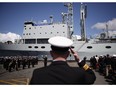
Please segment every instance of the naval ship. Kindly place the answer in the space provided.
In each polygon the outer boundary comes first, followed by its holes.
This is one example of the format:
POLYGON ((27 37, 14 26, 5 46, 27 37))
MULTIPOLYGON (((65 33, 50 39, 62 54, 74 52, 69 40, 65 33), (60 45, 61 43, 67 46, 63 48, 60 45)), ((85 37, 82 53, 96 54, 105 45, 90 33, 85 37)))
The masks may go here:
MULTIPOLYGON (((77 51, 81 59, 86 56, 88 60, 91 57, 97 55, 104 55, 109 54, 111 55, 116 54, 116 38, 110 37, 109 38, 108 31, 104 32, 100 34, 99 33, 99 37, 93 39, 89 39, 89 41, 86 36, 85 22, 87 15, 87 5, 81 3, 80 12, 80 19, 81 35, 81 39, 77 39, 76 35, 72 34, 74 33, 73 26, 73 3, 65 3, 64 6, 67 7, 67 13, 61 13, 62 17, 62 21, 57 23, 56 24, 53 20, 53 16, 51 14, 50 19, 50 23, 42 23, 38 24, 32 21, 28 21, 24 22, 24 26, 22 38, 20 39, 15 40, 15 43, 8 42, 6 43, 0 43, 0 56, 11 56, 15 55, 28 56, 38 56, 38 58, 41 58, 43 56, 47 56, 49 60, 50 59, 51 59, 50 53, 49 52, 51 48, 50 49, 50 44, 48 43, 48 39, 54 36, 61 36, 66 37, 72 39, 72 40, 74 43, 72 47, 75 51, 77 51)), ((71 54, 68 58, 68 60, 72 60, 74 59, 72 55, 71 54)), ((107 29, 108 24, 106 24, 106 30, 109 30, 107 29)))

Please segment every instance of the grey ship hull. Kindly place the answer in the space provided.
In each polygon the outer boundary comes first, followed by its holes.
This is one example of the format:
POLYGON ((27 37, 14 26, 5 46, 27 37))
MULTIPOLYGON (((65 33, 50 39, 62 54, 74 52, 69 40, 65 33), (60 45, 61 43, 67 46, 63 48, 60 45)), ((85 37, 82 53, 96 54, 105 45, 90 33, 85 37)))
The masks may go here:
MULTIPOLYGON (((50 49, 51 49, 49 44, 38 44, 40 45, 36 44, 29 44, 30 45, 24 44, 0 44, 0 56, 6 56, 19 55, 34 56, 38 56, 40 59, 42 55, 47 55, 49 59, 51 59, 50 52, 49 54, 50 49), (33 47, 31 48, 27 48, 31 45, 33 47), (38 46, 38 48, 35 48, 35 46, 38 46), (41 48, 44 46, 46 48, 41 48)), ((79 41, 75 42, 73 46, 74 46, 74 50, 78 52, 78 56, 79 55, 81 59, 86 56, 88 60, 89 59, 91 59, 89 58, 96 55, 100 55, 98 56, 103 55, 109 54, 111 55, 116 54, 116 43, 87 43, 83 41, 79 41)), ((73 56, 71 54, 68 58, 68 60, 74 60, 73 56)))

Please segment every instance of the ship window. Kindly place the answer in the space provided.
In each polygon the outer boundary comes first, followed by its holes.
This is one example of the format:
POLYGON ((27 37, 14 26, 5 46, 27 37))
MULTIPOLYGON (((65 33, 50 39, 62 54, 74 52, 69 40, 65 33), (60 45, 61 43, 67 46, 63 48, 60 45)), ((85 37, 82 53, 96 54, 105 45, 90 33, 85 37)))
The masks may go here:
POLYGON ((28 48, 32 48, 32 46, 28 46, 28 48))
POLYGON ((92 49, 92 46, 87 46, 88 49, 92 49))
POLYGON ((53 26, 52 26, 53 28, 55 27, 53 26))
POLYGON ((57 33, 59 33, 58 31, 57 33))
POLYGON ((36 39, 25 39, 25 44, 35 44, 36 43, 36 39))
POLYGON ((26 28, 25 29, 26 31, 26 28))
POLYGON ((42 49, 46 48, 44 47, 46 46, 41 46, 42 49))
POLYGON ((30 27, 29 29, 31 29, 30 27))
POLYGON ((51 33, 52 35, 52 32, 51 33))
POLYGON ((64 31, 63 33, 65 33, 64 31))
POLYGON ((37 39, 37 44, 48 44, 48 38, 44 39, 37 39))
POLYGON ((112 47, 110 46, 106 46, 107 49, 110 49, 112 47))
POLYGON ((64 28, 64 25, 63 26, 64 28))
POLYGON ((38 46, 35 46, 35 48, 38 48, 38 46))

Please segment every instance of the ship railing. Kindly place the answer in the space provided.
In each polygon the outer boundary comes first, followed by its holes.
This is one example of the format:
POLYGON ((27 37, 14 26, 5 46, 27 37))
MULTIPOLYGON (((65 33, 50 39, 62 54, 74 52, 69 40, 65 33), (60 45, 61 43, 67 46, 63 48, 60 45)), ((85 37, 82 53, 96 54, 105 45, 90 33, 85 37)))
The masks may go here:
POLYGON ((58 24, 64 24, 66 23, 59 22, 55 22, 53 23, 46 23, 38 24, 34 24, 34 26, 42 26, 47 25, 58 24))
POLYGON ((106 41, 102 40, 100 41, 96 41, 96 43, 116 43, 116 41, 108 40, 106 41))

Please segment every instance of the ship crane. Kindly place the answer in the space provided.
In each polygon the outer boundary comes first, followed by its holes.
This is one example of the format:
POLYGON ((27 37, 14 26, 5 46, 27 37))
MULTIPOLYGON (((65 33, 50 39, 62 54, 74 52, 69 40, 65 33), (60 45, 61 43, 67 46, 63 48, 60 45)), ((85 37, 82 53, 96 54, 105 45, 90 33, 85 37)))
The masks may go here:
POLYGON ((62 17, 62 23, 67 23, 67 21, 66 18, 67 20, 66 16, 67 18, 67 13, 62 13, 64 12, 61 13, 62 17))
POLYGON ((87 6, 85 4, 81 3, 80 14, 80 20, 81 32, 81 37, 82 41, 86 41, 86 33, 85 24, 85 20, 87 16, 87 6))
POLYGON ((66 15, 64 16, 67 16, 67 23, 69 30, 69 34, 70 38, 69 36, 70 39, 73 33, 73 4, 71 3, 65 3, 64 6, 68 8, 68 12, 64 14, 66 15))

